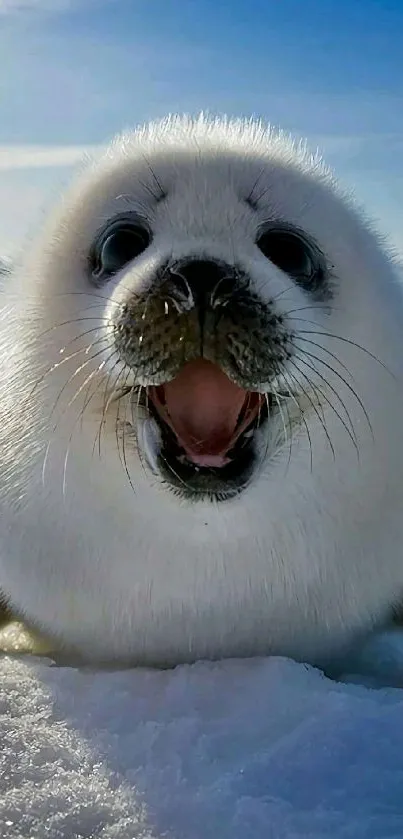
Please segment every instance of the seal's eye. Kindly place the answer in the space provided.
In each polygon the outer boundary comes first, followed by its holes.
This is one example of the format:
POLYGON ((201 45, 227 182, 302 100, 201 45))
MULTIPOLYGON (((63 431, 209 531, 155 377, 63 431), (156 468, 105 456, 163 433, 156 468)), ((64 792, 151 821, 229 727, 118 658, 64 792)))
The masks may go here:
POLYGON ((327 300, 333 296, 332 285, 333 267, 328 264, 324 254, 316 243, 309 238, 304 232, 298 229, 289 227, 285 224, 277 224, 263 229, 256 240, 257 245, 266 258, 293 279, 296 283, 318 299, 327 300))
POLYGON ((264 255, 279 268, 302 285, 309 285, 315 277, 319 267, 317 256, 313 247, 303 237, 299 232, 277 227, 263 232, 256 241, 257 245, 264 255))
POLYGON ((92 247, 89 258, 90 275, 93 282, 99 284, 115 274, 144 251, 150 243, 151 239, 150 233, 138 220, 127 217, 120 217, 111 223, 99 234, 92 247))

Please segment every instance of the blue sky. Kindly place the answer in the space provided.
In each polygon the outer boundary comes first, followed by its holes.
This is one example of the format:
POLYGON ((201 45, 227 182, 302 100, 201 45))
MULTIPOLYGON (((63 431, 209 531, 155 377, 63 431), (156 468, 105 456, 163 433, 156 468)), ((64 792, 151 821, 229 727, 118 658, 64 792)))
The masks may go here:
POLYGON ((299 135, 306 136, 314 147, 319 146, 344 183, 354 188, 357 195, 403 254, 403 0, 225 0, 39 0, 0 0, 0 249, 11 253, 31 231, 69 177, 73 166, 85 147, 101 144, 116 131, 171 111, 207 111, 260 116, 299 135))

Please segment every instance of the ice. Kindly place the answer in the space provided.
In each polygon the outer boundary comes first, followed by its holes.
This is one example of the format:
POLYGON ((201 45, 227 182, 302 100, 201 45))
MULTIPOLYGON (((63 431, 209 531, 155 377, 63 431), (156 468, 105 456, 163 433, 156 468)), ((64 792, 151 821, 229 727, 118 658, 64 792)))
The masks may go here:
MULTIPOLYGON (((197 664, 166 671, 134 670, 106 672, 57 666, 49 659, 30 656, 3 655, 0 661, 0 834, 3 839, 98 837, 105 839, 266 839, 338 839, 401 838, 403 834, 403 689, 377 687, 374 659, 369 657, 367 685, 357 684, 358 676, 334 683, 316 669, 279 658, 197 664)), ((377 655, 388 660, 387 673, 403 642, 398 635, 378 643, 377 655)))

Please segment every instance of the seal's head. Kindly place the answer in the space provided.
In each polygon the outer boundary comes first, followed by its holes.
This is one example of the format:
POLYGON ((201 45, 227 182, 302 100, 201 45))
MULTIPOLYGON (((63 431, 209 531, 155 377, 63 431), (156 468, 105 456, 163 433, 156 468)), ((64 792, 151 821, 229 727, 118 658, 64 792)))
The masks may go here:
MULTIPOLYGON (((275 649, 294 653, 320 648, 325 625, 349 630, 363 619, 345 594, 347 550, 341 544, 343 529, 355 538, 356 512, 346 500, 346 486, 356 499, 365 486, 364 516, 372 520, 379 495, 371 483, 383 461, 390 468, 388 445, 397 429, 393 420, 385 435, 384 404, 391 406, 391 380, 385 368, 396 361, 398 299, 392 268, 370 231, 337 190, 327 169, 303 148, 255 123, 200 120, 172 119, 117 139, 103 156, 85 171, 23 264, 16 278, 17 314, 12 320, 15 360, 4 365, 9 384, 3 402, 9 503, 24 511, 27 533, 39 524, 46 546, 35 566, 47 570, 53 599, 20 596, 15 567, 2 574, 29 616, 81 645, 103 623, 105 649, 120 654, 177 658, 275 649), (69 532, 69 559, 44 559, 61 541, 61 527, 69 532), (84 602, 76 591, 73 608, 63 593, 79 578, 84 602), (82 550, 74 552, 71 530, 83 540, 82 550), (286 609, 294 609, 289 631, 283 627, 286 609), (144 598, 157 618, 150 629, 144 598), (359 479, 351 477, 361 456, 364 466, 359 479), (234 629, 239 603, 245 611, 234 629), (378 451, 373 446, 374 429, 379 435, 378 451), (16 439, 17 425, 25 431, 16 439)), ((364 598, 363 612, 375 610, 378 595, 364 598)))
POLYGON ((341 371, 316 340, 316 327, 328 330, 334 301, 350 289, 340 289, 335 266, 335 253, 349 244, 329 232, 332 215, 341 214, 335 198, 329 207, 329 177, 318 161, 310 161, 283 138, 243 123, 191 123, 185 120, 163 124, 143 133, 121 138, 90 174, 86 185, 80 184, 77 197, 57 231, 46 269, 48 294, 51 275, 59 292, 69 287, 91 297, 93 325, 85 352, 101 362, 102 380, 111 375, 106 394, 129 397, 124 426, 134 434, 143 463, 170 489, 195 500, 207 496, 224 501, 245 490, 267 460, 290 444, 293 424, 304 425, 304 409, 316 410, 321 377, 340 376, 341 371), (66 237, 70 254, 66 262, 66 237))

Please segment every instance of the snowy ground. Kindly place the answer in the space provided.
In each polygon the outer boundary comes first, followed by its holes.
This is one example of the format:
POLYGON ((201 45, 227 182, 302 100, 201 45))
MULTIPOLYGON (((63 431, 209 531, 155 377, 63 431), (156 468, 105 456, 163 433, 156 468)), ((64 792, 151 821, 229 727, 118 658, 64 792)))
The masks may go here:
POLYGON ((261 659, 212 664, 202 663, 165 672, 137 670, 106 673, 55 666, 49 658, 3 655, 0 661, 0 831, 1 839, 73 839, 80 836, 107 839, 276 839, 339 839, 403 839, 403 690, 329 681, 319 671, 281 659, 261 659))

